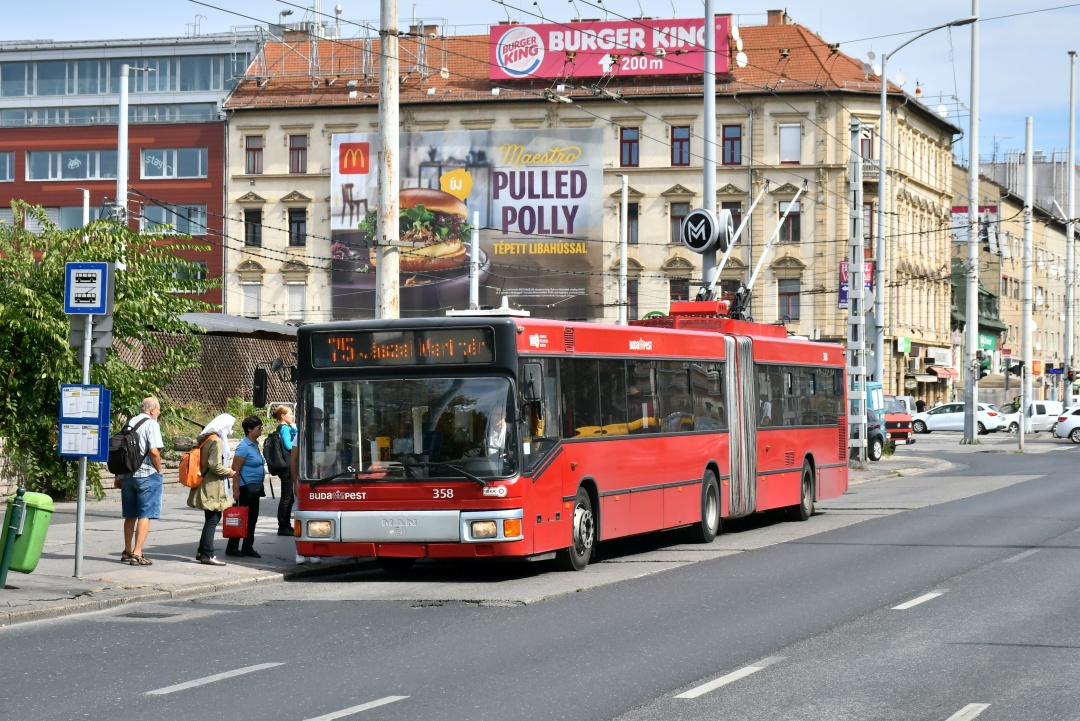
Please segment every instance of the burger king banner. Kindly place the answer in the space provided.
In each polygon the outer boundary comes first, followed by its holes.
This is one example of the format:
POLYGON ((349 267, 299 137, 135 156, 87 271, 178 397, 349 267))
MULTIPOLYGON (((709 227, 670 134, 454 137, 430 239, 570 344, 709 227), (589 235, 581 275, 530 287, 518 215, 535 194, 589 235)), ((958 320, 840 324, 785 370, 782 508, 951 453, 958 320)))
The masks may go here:
MULTIPOLYGON (((513 304, 547 317, 596 319, 602 316, 602 183, 603 131, 599 129, 537 129, 400 133, 399 161, 401 316, 440 315, 447 309, 468 307, 470 237, 475 213, 479 216, 481 304, 496 306, 507 296, 513 304)), ((372 249, 377 235, 378 171, 378 134, 334 134, 331 186, 331 269, 333 312, 336 319, 374 317, 377 255, 372 249)))
MULTIPOLYGON (((498 25, 490 28, 491 57, 489 76, 492 80, 548 79, 581 77, 702 74, 705 66, 704 57, 705 37, 704 18, 663 20, 592 21, 560 24, 522 25, 498 25)), ((715 19, 716 73, 729 73, 729 16, 720 16, 715 19)))

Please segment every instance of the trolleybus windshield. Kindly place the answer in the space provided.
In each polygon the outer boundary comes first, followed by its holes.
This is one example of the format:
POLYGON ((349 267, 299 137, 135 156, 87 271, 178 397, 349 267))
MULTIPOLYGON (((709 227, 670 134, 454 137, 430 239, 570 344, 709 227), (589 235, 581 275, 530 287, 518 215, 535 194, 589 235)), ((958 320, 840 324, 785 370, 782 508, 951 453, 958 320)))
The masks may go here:
POLYGON ((517 435, 512 419, 516 416, 510 382, 504 378, 424 378, 313 382, 306 387, 302 433, 300 475, 308 481, 340 482, 440 478, 456 478, 476 482, 513 475, 518 470, 517 435))

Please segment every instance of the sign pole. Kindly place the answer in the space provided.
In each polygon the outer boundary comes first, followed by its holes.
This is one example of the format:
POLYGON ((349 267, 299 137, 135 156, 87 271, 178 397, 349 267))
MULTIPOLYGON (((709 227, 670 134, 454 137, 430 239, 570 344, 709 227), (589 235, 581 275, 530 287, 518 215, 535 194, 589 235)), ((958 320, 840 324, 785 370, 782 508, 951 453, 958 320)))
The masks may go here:
MULTIPOLYGON (((74 577, 81 577, 85 518, 85 504, 87 473, 87 456, 80 456, 78 463, 77 514, 75 541, 75 554, 74 577)), ((93 337, 93 315, 86 315, 85 320, 82 353, 82 383, 87 386, 90 382, 90 360, 93 337)))

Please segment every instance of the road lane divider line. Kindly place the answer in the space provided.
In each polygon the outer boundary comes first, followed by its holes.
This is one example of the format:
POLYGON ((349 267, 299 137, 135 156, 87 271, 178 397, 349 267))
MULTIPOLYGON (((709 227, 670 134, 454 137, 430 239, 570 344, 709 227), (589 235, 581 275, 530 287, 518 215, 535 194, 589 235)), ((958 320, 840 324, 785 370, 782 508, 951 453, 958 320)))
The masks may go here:
POLYGON ((984 711, 990 707, 990 704, 977 703, 973 703, 966 706, 948 718, 947 721, 969 721, 977 717, 984 711))
POLYGON ((331 721, 372 709, 409 698, 409 696, 389 696, 377 700, 320 716, 307 719, 304 721, 331 721))
POLYGON ((1033 548, 1003 560, 1002 563, 1009 563, 1017 561, 1032 555, 1036 553, 1042 549, 1037 548, 1033 548))
POLYGON ((283 665, 283 661, 273 663, 267 663, 246 667, 204 677, 190 681, 146 692, 146 695, 164 695, 180 691, 255 672, 283 665))
POLYGON ((675 696, 680 699, 693 699, 753 674, 783 659, 783 657, 768 657, 743 668, 730 673, 675 696))
POLYGON ((943 595, 943 591, 939 592, 935 591, 923 595, 896 606, 892 607, 892 610, 906 610, 943 595))

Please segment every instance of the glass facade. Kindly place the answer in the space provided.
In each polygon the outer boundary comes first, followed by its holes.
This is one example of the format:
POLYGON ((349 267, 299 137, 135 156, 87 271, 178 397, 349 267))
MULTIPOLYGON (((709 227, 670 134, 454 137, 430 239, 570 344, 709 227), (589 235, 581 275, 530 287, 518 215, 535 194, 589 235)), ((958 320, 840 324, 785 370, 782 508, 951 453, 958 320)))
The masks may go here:
POLYGON ((43 151, 27 153, 27 180, 60 180, 111 179, 117 177, 117 150, 72 150, 70 151, 43 151))

